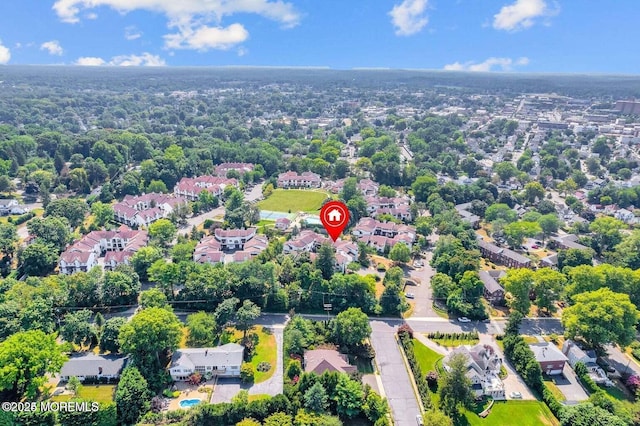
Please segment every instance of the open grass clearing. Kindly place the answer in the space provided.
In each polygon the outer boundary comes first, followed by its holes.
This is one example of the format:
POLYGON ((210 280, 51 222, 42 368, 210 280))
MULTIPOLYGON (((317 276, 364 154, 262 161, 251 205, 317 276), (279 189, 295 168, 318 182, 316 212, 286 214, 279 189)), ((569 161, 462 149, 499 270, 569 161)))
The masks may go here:
MULTIPOLYGON (((257 336, 257 344, 254 353, 249 363, 254 367, 255 373, 254 383, 260 383, 272 377, 275 372, 277 361, 277 350, 275 337, 271 332, 265 331, 265 328, 261 326, 256 326, 246 334, 249 339, 251 335, 257 336), (268 362, 271 366, 270 370, 265 372, 258 371, 257 367, 262 362, 268 362)), ((234 330, 231 341, 241 344, 243 332, 236 330, 234 330)))
MULTIPOLYGON (((101 384, 99 385, 82 385, 78 393, 77 397, 80 398, 101 403, 107 403, 112 402, 116 385, 101 384)), ((74 397, 71 395, 55 395, 51 399, 58 402, 71 400, 74 397)))
POLYGON ((478 414, 472 411, 465 411, 463 419, 458 424, 459 426, 464 425, 477 426, 475 425, 490 426, 554 426, 559 425, 558 421, 553 415, 545 404, 539 401, 496 401, 491 409, 491 413, 485 418, 478 417, 478 414))
POLYGON ((308 212, 316 212, 321 208, 323 201, 329 197, 329 194, 323 191, 303 190, 294 190, 276 189, 271 196, 264 200, 260 201, 257 205, 262 210, 282 212, 297 212, 301 211, 308 212))

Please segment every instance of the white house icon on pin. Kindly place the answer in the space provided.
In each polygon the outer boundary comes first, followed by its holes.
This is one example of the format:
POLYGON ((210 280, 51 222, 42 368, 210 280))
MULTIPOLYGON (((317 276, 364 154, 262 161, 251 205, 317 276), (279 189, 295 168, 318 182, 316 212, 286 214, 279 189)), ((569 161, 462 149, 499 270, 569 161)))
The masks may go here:
POLYGON ((342 214, 341 214, 340 210, 336 209, 332 209, 328 214, 328 217, 330 222, 340 222, 342 214))

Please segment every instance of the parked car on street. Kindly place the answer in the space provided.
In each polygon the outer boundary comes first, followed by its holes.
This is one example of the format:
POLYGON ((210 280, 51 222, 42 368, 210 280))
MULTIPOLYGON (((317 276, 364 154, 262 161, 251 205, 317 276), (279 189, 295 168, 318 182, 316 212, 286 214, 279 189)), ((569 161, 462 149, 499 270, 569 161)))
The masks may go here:
POLYGON ((417 425, 422 426, 424 426, 424 423, 423 418, 419 413, 417 416, 416 414, 416 419, 417 425))
POLYGON ((457 321, 464 323, 468 323, 472 321, 469 318, 465 317, 461 317, 457 319, 459 320, 457 321))
POLYGON ((405 293, 405 297, 409 299, 413 299, 415 298, 415 294, 411 293, 405 293))

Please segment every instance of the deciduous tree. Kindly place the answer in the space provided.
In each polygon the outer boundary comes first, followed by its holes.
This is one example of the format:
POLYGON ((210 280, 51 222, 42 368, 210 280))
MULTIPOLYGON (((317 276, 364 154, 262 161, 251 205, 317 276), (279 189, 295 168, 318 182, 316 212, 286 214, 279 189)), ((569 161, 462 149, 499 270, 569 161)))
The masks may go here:
POLYGON ((56 335, 48 334, 38 330, 15 333, 0 344, 0 391, 5 391, 9 397, 16 401, 24 397, 31 399, 36 396, 40 387, 47 381, 46 374, 54 374, 59 372, 62 366, 67 359, 63 354, 63 346, 56 342, 56 335))
POLYGON ((358 308, 351 308, 339 313, 329 324, 333 341, 340 345, 353 346, 361 342, 371 334, 371 329, 367 315, 358 308))
POLYGON ((597 290, 576 294, 573 298, 575 304, 563 310, 562 323, 565 329, 565 336, 572 339, 581 338, 592 347, 601 347, 609 343, 614 343, 623 346, 629 345, 635 338, 635 327, 640 317, 640 313, 630 300, 628 295, 614 292, 607 288, 601 288, 597 290))

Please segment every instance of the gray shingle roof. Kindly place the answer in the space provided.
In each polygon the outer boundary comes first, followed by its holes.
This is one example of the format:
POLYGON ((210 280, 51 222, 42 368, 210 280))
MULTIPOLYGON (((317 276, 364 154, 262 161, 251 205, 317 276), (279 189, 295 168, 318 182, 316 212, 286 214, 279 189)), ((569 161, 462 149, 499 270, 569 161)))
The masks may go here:
POLYGON ((228 366, 241 365, 243 358, 244 347, 238 344, 232 343, 213 348, 186 348, 177 350, 173 356, 171 366, 186 366, 192 368, 196 366, 228 366))
POLYGON ((71 357, 63 366, 60 372, 61 376, 99 376, 99 368, 103 368, 101 375, 107 375, 112 376, 117 375, 122 371, 128 357, 116 355, 98 355, 91 353, 86 353, 71 357))

